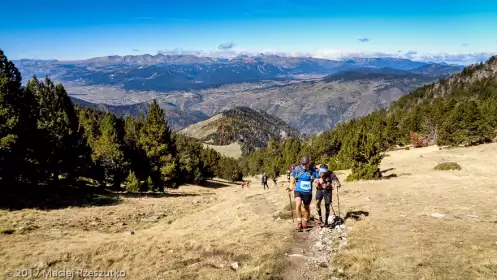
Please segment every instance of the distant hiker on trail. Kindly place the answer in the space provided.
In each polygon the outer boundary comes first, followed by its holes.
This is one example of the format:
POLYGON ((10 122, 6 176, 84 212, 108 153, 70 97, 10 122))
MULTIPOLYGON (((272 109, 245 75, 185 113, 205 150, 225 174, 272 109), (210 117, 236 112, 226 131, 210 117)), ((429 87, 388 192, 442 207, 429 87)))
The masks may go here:
POLYGON ((287 181, 290 182, 291 174, 293 171, 295 167, 295 165, 292 165, 289 169, 287 173, 287 181))
POLYGON ((269 189, 269 187, 267 181, 268 181, 268 177, 266 173, 264 173, 261 179, 261 183, 263 184, 264 190, 265 190, 267 186, 268 191, 269 189))
POLYGON ((294 190, 294 194, 296 206, 297 226, 296 224, 297 230, 307 229, 308 223, 310 216, 310 205, 312 198, 312 186, 314 179, 318 177, 319 175, 315 170, 310 167, 309 157, 304 156, 301 160, 301 164, 299 166, 295 167, 291 174, 292 178, 290 185, 289 191, 294 190), (303 203, 304 205, 305 212, 303 216, 302 214, 301 207, 303 203))
POLYGON ((249 181, 243 181, 241 185, 243 191, 244 188, 248 188, 249 186, 249 181))
POLYGON ((274 184, 275 188, 277 185, 277 178, 278 178, 280 174, 279 169, 276 169, 273 174, 273 178, 272 180, 274 184))
POLYGON ((323 223, 322 217, 321 206, 321 202, 324 198, 325 204, 325 215, 324 226, 328 226, 328 220, 330 213, 330 206, 332 202, 332 196, 333 186, 340 187, 340 183, 337 177, 333 172, 328 170, 328 165, 321 165, 319 169, 319 179, 317 180, 316 193, 316 208, 319 216, 318 223, 321 224, 323 223))

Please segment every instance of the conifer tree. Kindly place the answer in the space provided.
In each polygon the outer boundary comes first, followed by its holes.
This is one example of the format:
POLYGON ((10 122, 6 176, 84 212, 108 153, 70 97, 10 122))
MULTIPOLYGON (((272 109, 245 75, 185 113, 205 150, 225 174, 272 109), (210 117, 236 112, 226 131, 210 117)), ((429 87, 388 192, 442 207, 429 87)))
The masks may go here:
POLYGON ((74 107, 63 86, 60 84, 55 85, 50 79, 46 78, 44 82, 39 81, 35 76, 27 85, 26 90, 34 95, 37 103, 37 129, 41 139, 37 148, 40 165, 45 172, 46 176, 55 181, 59 180, 59 175, 64 175, 69 178, 73 178, 79 161, 78 148, 78 130, 79 124, 75 112, 74 107))
POLYGON ((33 163, 35 162, 33 152, 31 145, 35 136, 36 124, 36 113, 33 109, 35 106, 34 99, 30 92, 26 91, 21 88, 21 76, 19 72, 12 62, 11 63, 0 48, 0 181, 4 181, 0 185, 8 186, 6 182, 13 182, 17 180, 36 181, 36 177, 33 163))
POLYGON ((360 127, 352 141, 352 145, 351 156, 354 162, 352 168, 352 173, 346 179, 351 181, 356 180, 372 180, 381 178, 381 174, 379 166, 383 157, 380 151, 380 138, 376 135, 372 133, 368 133, 364 127, 360 127))
POLYGON ((191 183, 198 184, 202 183, 205 179, 204 174, 205 169, 202 154, 202 146, 197 140, 178 135, 176 139, 180 169, 180 175, 182 179, 186 182, 191 183))
POLYGON ((140 191, 140 184, 134 172, 132 171, 131 170, 125 182, 125 188, 128 192, 135 193, 140 191))
POLYGON ((143 116, 136 118, 129 116, 125 118, 125 134, 124 138, 125 148, 125 156, 130 162, 130 167, 135 173, 135 174, 139 180, 146 180, 149 175, 149 162, 145 152, 140 146, 139 141, 142 129, 144 125, 145 120, 143 116))
POLYGON ((145 124, 142 130, 139 143, 141 147, 145 152, 149 160, 150 166, 150 176, 155 187, 161 190, 165 187, 176 187, 180 184, 178 175, 179 171, 179 167, 176 157, 176 146, 171 132, 167 124, 163 110, 159 106, 156 100, 153 100, 145 120, 145 124))
POLYGON ((103 168, 104 174, 104 182, 112 185, 115 187, 119 187, 124 178, 127 163, 124 156, 123 145, 122 139, 119 130, 117 118, 113 114, 107 113, 100 123, 100 136, 96 141, 93 148, 93 158, 96 163, 103 168))
POLYGON ((202 150, 202 160, 204 163, 204 174, 205 178, 213 179, 215 176, 219 176, 218 167, 219 166, 220 154, 213 149, 211 148, 207 148, 202 150))

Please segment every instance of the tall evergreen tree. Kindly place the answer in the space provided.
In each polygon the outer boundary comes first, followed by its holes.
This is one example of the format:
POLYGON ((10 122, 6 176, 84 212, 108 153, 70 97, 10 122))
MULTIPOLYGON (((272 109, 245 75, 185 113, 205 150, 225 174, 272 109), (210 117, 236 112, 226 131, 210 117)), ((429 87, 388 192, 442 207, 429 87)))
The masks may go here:
MULTIPOLYGON (((22 180, 33 181, 33 163, 34 163, 31 145, 36 127, 36 116, 33 110, 34 100, 31 94, 21 88, 21 76, 19 72, 12 62, 8 60, 0 48, 0 180, 7 182, 12 182, 16 180, 22 180)), ((6 183, 0 184, 6 186, 6 183)))
POLYGON ((37 103, 37 108, 38 114, 37 123, 38 133, 41 137, 40 146, 38 147, 38 159, 47 176, 53 180, 58 180, 59 175, 65 175, 70 178, 74 177, 74 173, 78 165, 78 145, 79 137, 78 132, 79 124, 75 112, 74 107, 63 86, 60 84, 55 85, 50 79, 46 78, 44 82, 39 81, 35 76, 27 85, 26 90, 34 95, 37 103))
POLYGON ((104 182, 112 185, 115 187, 119 187, 121 183, 125 178, 127 163, 124 156, 124 148, 123 141, 118 122, 116 116, 108 112, 100 123, 100 136, 95 142, 93 150, 93 158, 97 164, 103 168, 105 178, 104 182))
POLYGON ((178 156, 180 167, 180 173, 181 177, 185 182, 198 184, 202 183, 205 179, 205 169, 204 165, 205 163, 202 156, 202 145, 194 139, 190 139, 184 136, 176 135, 176 143, 178 152, 178 156))
POLYGON ((139 143, 141 132, 144 126, 145 120, 143 116, 141 116, 135 119, 131 116, 127 116, 125 120, 125 134, 124 138, 125 148, 125 156, 130 162, 130 168, 135 172, 136 176, 139 180, 143 181, 147 179, 149 175, 149 162, 147 156, 145 152, 141 147, 139 143))
POLYGON ((213 149, 209 148, 207 148, 202 150, 202 160, 204 163, 204 174, 205 178, 207 178, 211 179, 218 175, 218 167, 220 158, 220 154, 213 149))
POLYGON ((145 120, 145 125, 142 129, 139 142, 141 147, 145 152, 150 162, 150 176, 155 187, 161 190, 165 187, 175 187, 179 186, 179 168, 176 156, 177 153, 174 138, 167 124, 163 110, 159 106, 157 101, 153 100, 145 120))
POLYGON ((378 179, 382 176, 379 167, 383 156, 380 149, 380 138, 373 133, 366 131, 368 130, 361 126, 354 136, 352 143, 353 143, 351 153, 352 158, 354 162, 352 168, 352 173, 347 178, 347 180, 367 180, 378 179))

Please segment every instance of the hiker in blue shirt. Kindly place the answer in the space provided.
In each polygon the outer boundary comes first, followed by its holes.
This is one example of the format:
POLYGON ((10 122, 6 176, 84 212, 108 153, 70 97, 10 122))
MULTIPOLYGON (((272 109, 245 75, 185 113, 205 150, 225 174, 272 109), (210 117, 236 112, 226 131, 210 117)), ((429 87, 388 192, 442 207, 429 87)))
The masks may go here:
POLYGON ((294 194, 296 206, 297 226, 297 230, 301 230, 307 228, 310 215, 310 205, 312 198, 312 187, 314 179, 318 178, 319 174, 314 170, 316 169, 310 167, 309 157, 304 156, 301 160, 301 164, 299 166, 295 167, 291 175, 293 180, 291 181, 289 191, 294 191, 294 194), (305 213, 302 216, 301 205, 304 204, 305 213))

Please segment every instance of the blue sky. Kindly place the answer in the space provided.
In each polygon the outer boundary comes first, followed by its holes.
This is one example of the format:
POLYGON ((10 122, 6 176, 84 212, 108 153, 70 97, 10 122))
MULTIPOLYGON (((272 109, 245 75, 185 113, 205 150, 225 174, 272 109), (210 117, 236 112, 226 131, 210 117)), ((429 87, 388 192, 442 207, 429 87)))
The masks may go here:
POLYGON ((415 1, 369 0, 341 1, 333 0, 257 0, 131 1, 99 0, 75 1, 59 0, 43 2, 28 0, 24 1, 7 1, 1 5, 6 12, 0 18, 0 46, 10 59, 29 58, 73 60, 99 56, 168 52, 181 48, 183 53, 201 51, 206 55, 224 55, 244 53, 280 53, 288 55, 307 55, 335 59, 351 56, 396 56, 417 59, 467 63, 471 60, 480 60, 491 54, 497 53, 497 0, 419 0, 415 1))

